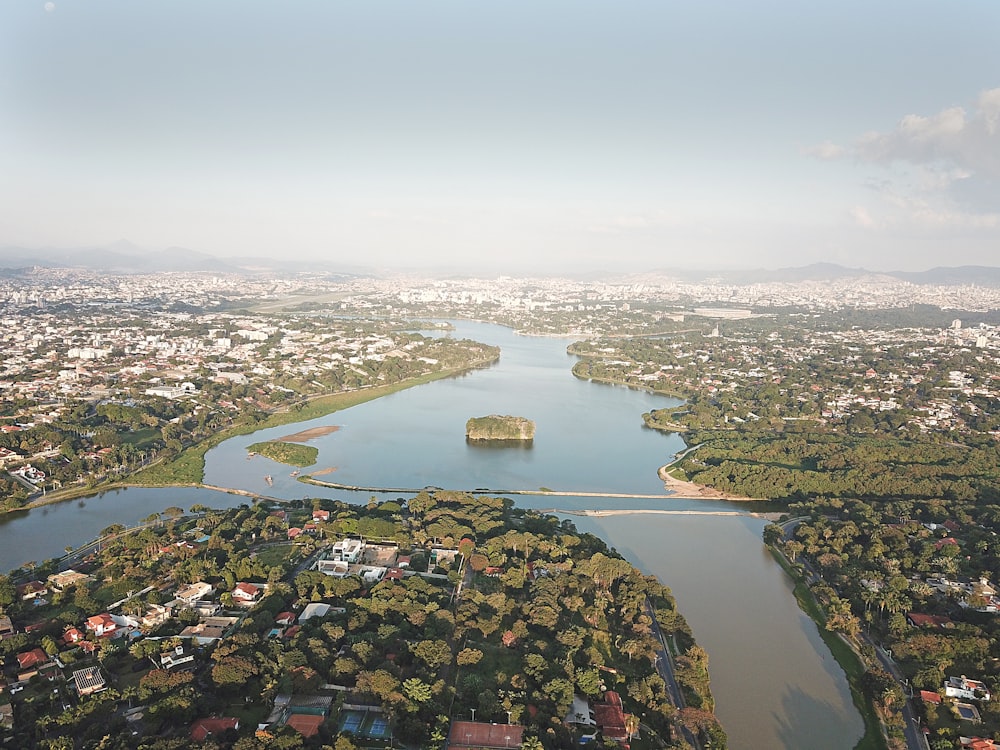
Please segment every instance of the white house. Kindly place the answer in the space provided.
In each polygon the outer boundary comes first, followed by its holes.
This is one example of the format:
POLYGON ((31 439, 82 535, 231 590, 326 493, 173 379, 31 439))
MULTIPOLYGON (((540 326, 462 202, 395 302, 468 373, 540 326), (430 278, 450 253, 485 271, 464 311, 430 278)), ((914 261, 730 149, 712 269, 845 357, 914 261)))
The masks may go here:
POLYGON ((178 589, 175 595, 176 599, 189 605, 212 594, 214 589, 211 585, 203 581, 199 581, 182 587, 178 589))
POLYGON ((969 679, 963 675, 959 677, 954 676, 947 678, 944 684, 946 696, 967 699, 972 699, 990 701, 990 693, 985 684, 980 681, 969 679))

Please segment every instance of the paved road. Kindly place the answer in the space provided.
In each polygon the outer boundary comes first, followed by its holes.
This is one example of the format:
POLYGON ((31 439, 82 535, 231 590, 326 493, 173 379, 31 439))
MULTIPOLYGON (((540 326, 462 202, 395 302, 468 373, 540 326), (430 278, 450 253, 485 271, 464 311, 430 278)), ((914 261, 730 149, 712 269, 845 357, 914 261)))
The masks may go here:
MULTIPOLYGON (((672 656, 655 617, 655 611, 647 598, 645 604, 646 612, 652 621, 652 631, 660 644, 660 648, 657 653, 656 667, 658 672, 666 684, 673 705, 679 710, 685 707, 683 695, 676 680, 672 656)), ((681 730, 686 740, 691 746, 700 750, 701 746, 697 736, 682 725, 681 730)))

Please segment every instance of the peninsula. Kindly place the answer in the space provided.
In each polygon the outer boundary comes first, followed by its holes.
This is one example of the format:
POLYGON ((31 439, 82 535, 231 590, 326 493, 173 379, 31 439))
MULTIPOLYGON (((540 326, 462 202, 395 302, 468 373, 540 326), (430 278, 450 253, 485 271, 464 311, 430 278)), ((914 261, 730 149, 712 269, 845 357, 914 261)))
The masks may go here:
POLYGON ((532 441, 535 433, 535 425, 533 421, 522 417, 506 415, 492 415, 481 417, 474 417, 469 419, 466 424, 466 439, 478 441, 532 441))

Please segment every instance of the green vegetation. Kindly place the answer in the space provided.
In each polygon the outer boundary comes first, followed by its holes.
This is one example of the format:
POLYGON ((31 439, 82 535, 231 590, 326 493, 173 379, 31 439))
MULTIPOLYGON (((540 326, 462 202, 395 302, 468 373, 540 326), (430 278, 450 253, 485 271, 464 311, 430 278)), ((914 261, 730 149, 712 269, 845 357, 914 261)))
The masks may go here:
POLYGON ((466 425, 466 437, 471 440, 510 441, 529 441, 533 439, 535 434, 535 426, 534 422, 523 417, 504 415, 491 415, 489 416, 469 418, 466 425))
POLYGON ((254 443, 247 447, 247 452, 259 454, 274 461, 288 465, 302 467, 313 465, 316 461, 319 451, 315 447, 301 444, 281 441, 267 441, 254 443))
MULTIPOLYGON (((210 511, 197 518, 171 517, 168 522, 106 541, 88 579, 51 594, 47 604, 36 607, 16 596, 12 580, 0 575, 0 604, 19 632, 0 642, 0 655, 23 654, 37 647, 59 654, 68 671, 96 666, 109 688, 92 696, 73 697, 39 677, 25 678, 25 689, 14 694, 13 747, 63 747, 68 736, 79 749, 170 750, 191 745, 189 726, 203 716, 239 717, 240 728, 213 736, 204 746, 218 748, 385 747, 338 731, 341 702, 361 703, 390 723, 394 740, 410 747, 438 747, 455 717, 515 726, 529 747, 551 750, 578 744, 579 730, 563 722, 575 695, 597 703, 611 690, 620 695, 635 748, 685 748, 681 728, 700 736, 703 746, 726 748, 726 738, 712 712, 706 654, 695 643, 667 588, 637 570, 595 536, 577 533, 571 522, 514 508, 509 500, 443 492, 360 507, 324 500, 210 511), (149 616, 181 586, 200 581, 210 585, 227 627, 222 637, 195 650, 180 632, 205 616, 181 607, 130 643, 85 635, 97 650, 92 656, 78 644, 57 645, 61 632, 123 596, 122 612, 149 616), (366 559, 390 566, 404 554, 411 564, 394 576, 362 580, 360 567, 341 578, 297 566, 298 560, 346 536, 383 539, 363 550, 366 559), (330 703, 315 739, 305 739, 279 718, 261 736, 254 731, 280 700, 298 704, 330 703), (678 643, 677 678, 689 706, 673 707, 659 666, 660 630, 678 643), (241 607, 234 593, 249 584, 259 587, 256 602, 241 607), (189 659, 181 669, 162 662, 178 645, 189 659), (288 542, 287 529, 311 524, 317 528, 288 542), (330 606, 311 619, 302 620, 305 604, 330 606), (127 707, 141 708, 141 722, 125 722, 127 707), (41 624, 30 632, 21 632, 30 621, 41 624)), ((45 563, 31 573, 42 578, 51 571, 45 563)))

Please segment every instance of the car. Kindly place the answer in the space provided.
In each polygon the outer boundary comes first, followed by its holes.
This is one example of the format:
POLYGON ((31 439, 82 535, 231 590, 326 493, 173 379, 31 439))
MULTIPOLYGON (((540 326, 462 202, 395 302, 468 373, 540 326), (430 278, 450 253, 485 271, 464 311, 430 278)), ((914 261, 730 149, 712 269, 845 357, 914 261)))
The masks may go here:
POLYGON ((13 694, 21 691, 24 689, 24 685, 15 685, 10 688, 10 692, 13 694))

